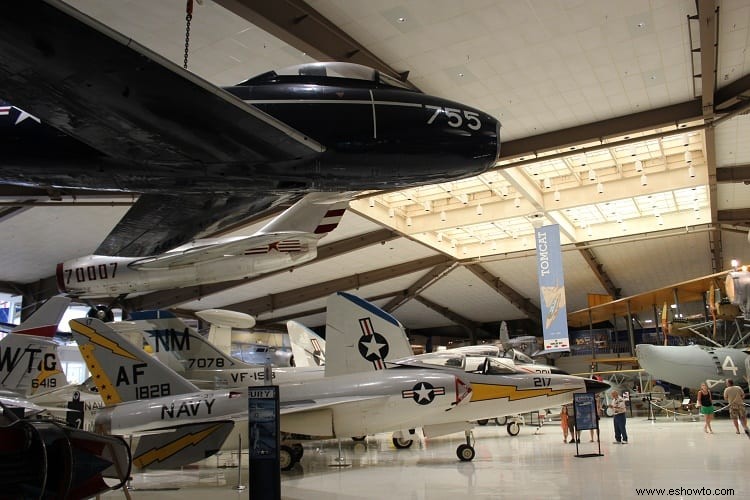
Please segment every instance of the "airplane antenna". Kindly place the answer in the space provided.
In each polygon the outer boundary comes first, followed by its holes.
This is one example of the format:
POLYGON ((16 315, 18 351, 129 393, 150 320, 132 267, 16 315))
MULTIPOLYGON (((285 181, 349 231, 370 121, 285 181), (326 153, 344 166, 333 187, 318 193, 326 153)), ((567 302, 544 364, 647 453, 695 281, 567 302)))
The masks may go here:
POLYGON ((186 26, 185 39, 184 62, 183 68, 187 71, 188 65, 189 44, 190 34, 190 27, 192 18, 193 8, 193 0, 187 0, 186 9, 186 26))

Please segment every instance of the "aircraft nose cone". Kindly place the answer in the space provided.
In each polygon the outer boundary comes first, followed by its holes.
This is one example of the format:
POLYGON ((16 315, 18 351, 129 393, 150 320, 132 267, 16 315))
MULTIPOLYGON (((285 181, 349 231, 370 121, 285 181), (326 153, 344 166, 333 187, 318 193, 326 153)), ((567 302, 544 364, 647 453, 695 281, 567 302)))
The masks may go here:
POLYGON ((595 380, 591 379, 586 379, 585 382, 586 388, 586 392, 599 393, 607 390, 611 387, 609 383, 595 380))

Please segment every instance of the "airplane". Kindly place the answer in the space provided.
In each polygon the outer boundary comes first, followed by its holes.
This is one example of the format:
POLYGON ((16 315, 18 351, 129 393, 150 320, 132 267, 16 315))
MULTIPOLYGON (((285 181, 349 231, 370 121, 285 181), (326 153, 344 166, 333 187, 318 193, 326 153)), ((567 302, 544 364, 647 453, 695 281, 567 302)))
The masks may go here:
POLYGON ((301 323, 291 320, 286 323, 294 360, 294 366, 298 367, 321 366, 325 366, 325 353, 326 341, 321 337, 301 323))
MULTIPOLYGON (((133 456, 133 464, 140 468, 156 468, 190 463, 210 456, 217 451, 236 422, 247 420, 248 390, 233 389, 202 391, 99 319, 82 318, 69 321, 71 330, 86 363, 96 381, 105 405, 96 415, 95 426, 99 433, 119 435, 148 435, 148 440, 140 439, 133 456), (212 443, 204 441, 214 435, 212 443)), ((392 371, 366 372, 287 383, 280 386, 281 432, 330 437, 355 436, 384 432, 423 419, 427 415, 454 411, 471 398, 471 389, 460 374, 410 368, 392 371)), ((283 469, 291 468, 302 456, 302 447, 295 449, 284 444, 279 451, 283 469)), ((341 347, 347 357, 359 347, 355 346, 341 347)))
POLYGON ((316 257, 318 241, 336 228, 348 205, 348 201, 331 200, 331 193, 310 193, 252 235, 210 239, 200 239, 157 256, 141 257, 114 257, 102 255, 89 255, 57 264, 56 273, 58 287, 61 292, 80 298, 107 297, 220 282, 233 279, 246 278, 308 262, 316 257))
POLYGON ((482 173, 498 159, 500 124, 494 117, 463 104, 424 94, 407 84, 371 68, 344 62, 309 63, 262 74, 233 86, 219 88, 59 0, 27 0, 0 16, 0 75, 3 99, 9 102, 7 119, 0 121, 4 147, 0 183, 29 186, 139 192, 139 198, 94 254, 133 257, 156 255, 289 202, 310 191, 353 191, 400 188, 450 181, 482 173), (35 117, 18 122, 21 113, 35 117))
POLYGON ((747 385, 747 375, 746 362, 749 357, 748 353, 740 349, 728 347, 705 346, 696 344, 683 346, 639 344, 636 347, 636 356, 641 367, 655 379, 662 380, 681 387, 685 387, 697 390, 702 383, 706 383, 710 391, 722 393, 727 379, 732 379, 736 385, 747 385))

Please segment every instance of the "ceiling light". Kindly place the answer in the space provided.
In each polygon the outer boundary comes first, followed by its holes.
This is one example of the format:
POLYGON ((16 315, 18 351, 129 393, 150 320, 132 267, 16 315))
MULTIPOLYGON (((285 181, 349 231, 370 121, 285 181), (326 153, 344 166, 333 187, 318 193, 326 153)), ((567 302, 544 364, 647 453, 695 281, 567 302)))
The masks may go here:
POLYGON ((590 224, 587 228, 587 234, 590 238, 591 237, 593 236, 593 232, 591 227, 590 224))
POLYGON ((516 196, 515 201, 514 199, 514 204, 516 208, 520 208, 521 204, 521 201, 520 197, 516 196))
POLYGON ((388 216, 389 218, 393 218, 395 215, 395 209, 393 208, 389 208, 388 212, 388 216))
POLYGON ((689 144, 689 138, 688 134, 682 134, 682 142, 684 147, 687 147, 689 144))
POLYGON ((648 183, 646 174, 645 173, 641 175, 640 180, 642 186, 647 186, 648 183))
POLYGON ((643 162, 640 160, 636 160, 635 163, 635 168, 636 172, 642 172, 643 170, 643 162))
POLYGON ((561 197, 560 192, 557 188, 554 192, 554 201, 559 202, 561 197))
POLYGON ((414 194, 413 192, 409 190, 410 191, 406 191, 406 194, 407 200, 412 201, 414 198, 414 194))
POLYGON ((443 222, 445 222, 447 219, 446 213, 443 209, 440 213, 440 220, 443 222))
POLYGON ((430 200, 426 200, 423 204, 425 213, 426 212, 430 212, 432 208, 432 204, 430 200))
POLYGON ((375 206, 375 201, 374 197, 370 197, 369 200, 369 207, 371 208, 375 206))
POLYGON ((597 177, 595 171, 592 169, 590 169, 588 173, 588 177, 591 182, 592 180, 592 182, 597 180, 597 177))
POLYGON ((482 238, 480 238, 480 245, 484 245, 485 244, 485 240, 482 238))
POLYGON ((509 194, 508 187, 504 185, 500 187, 500 193, 503 197, 507 197, 509 194))
POLYGON ((629 148, 630 154, 630 156, 636 156, 637 152, 635 145, 633 145, 629 148))
POLYGON ((407 217, 406 220, 406 225, 410 227, 412 226, 412 219, 411 217, 407 217))
POLYGON ((690 178, 695 178, 696 174, 695 169, 691 164, 688 169, 688 174, 690 178))
POLYGON ((491 249, 492 251, 496 251, 497 249, 497 244, 495 240, 493 240, 491 244, 491 249))
POLYGON ((692 155, 691 151, 687 150, 689 151, 685 151, 684 156, 684 162, 690 164, 692 161, 692 155))
POLYGON ((456 241, 455 239, 451 239, 451 248, 454 249, 456 248, 456 241))
POLYGON ((658 217, 658 225, 660 225, 660 226, 664 224, 663 218, 662 217, 658 217))
POLYGON ((465 256, 468 252, 468 250, 466 246, 465 246, 462 248, 462 252, 465 256))
POLYGON ((657 219, 658 218, 660 217, 660 212, 658 210, 654 210, 654 215, 657 219))
POLYGON ((397 20, 399 23, 402 23, 406 21, 406 18, 405 17, 401 17, 397 18, 397 20))
POLYGON ((602 194, 604 191, 604 187, 602 182, 599 182, 597 185, 597 190, 599 194, 602 194))
POLYGON ((483 213, 483 209, 481 204, 478 204, 476 207, 476 212, 477 216, 481 216, 483 213))
POLYGON ((551 180, 549 177, 545 177, 543 183, 545 189, 550 189, 552 186, 551 180))
POLYGON ((443 240, 443 234, 442 232, 438 232, 437 235, 437 240, 438 242, 442 242, 443 240))

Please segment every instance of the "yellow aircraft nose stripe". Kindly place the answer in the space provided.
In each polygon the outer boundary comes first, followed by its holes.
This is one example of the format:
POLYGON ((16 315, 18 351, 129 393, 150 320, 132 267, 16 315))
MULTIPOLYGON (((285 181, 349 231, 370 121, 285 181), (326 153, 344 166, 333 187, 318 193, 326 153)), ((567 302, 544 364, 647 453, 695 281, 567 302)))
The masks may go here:
POLYGON ((133 464, 140 468, 144 468, 156 461, 162 461, 181 451, 191 445, 196 445, 216 431, 224 424, 220 423, 194 434, 189 434, 178 439, 160 448, 153 449, 137 457, 133 460, 133 464))
POLYGON ((79 334, 87 337, 93 343, 109 350, 115 354, 128 358, 132 360, 137 360, 137 357, 121 346, 116 342, 104 337, 91 328, 75 320, 71 320, 69 324, 72 330, 79 334))
POLYGON ((122 400, 119 394, 94 355, 93 352, 95 348, 95 344, 87 344, 78 346, 96 385, 105 406, 113 405, 121 402, 122 400))
POLYGON ((480 384, 472 383, 472 393, 471 402, 506 398, 511 401, 519 400, 543 396, 552 396, 576 391, 574 388, 566 389, 537 388, 529 389, 518 389, 517 386, 507 385, 502 385, 480 384))

